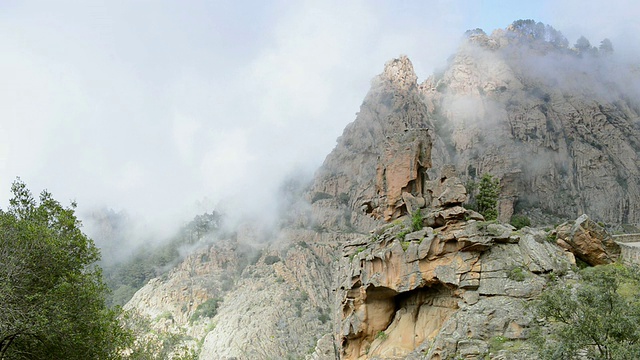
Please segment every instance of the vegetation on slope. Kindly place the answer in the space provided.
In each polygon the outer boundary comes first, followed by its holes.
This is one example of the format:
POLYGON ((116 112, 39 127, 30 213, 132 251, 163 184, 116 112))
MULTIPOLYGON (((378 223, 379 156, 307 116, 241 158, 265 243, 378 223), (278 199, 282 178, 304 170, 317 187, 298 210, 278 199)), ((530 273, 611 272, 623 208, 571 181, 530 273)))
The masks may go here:
POLYGON ((186 225, 170 240, 164 244, 150 249, 146 248, 136 252, 132 257, 122 262, 106 267, 104 272, 106 284, 113 291, 108 300, 108 306, 123 306, 133 295, 137 291, 151 279, 162 275, 169 271, 171 267, 177 264, 181 257, 181 249, 193 246, 205 236, 215 234, 221 227, 221 215, 215 212, 211 212, 196 216, 193 220, 186 225))
POLYGON ((558 282, 543 292, 534 308, 537 318, 546 320, 550 325, 545 331, 539 330, 533 339, 541 359, 636 359, 640 358, 640 273, 636 267, 630 267, 619 264, 612 264, 585 268, 579 272, 579 281, 571 285, 558 282))

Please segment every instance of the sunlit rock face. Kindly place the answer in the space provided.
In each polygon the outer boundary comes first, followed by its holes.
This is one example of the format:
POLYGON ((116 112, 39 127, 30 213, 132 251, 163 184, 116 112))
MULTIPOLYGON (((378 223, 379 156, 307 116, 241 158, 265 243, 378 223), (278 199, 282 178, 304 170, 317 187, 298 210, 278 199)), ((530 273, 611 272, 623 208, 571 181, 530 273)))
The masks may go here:
POLYGON ((354 222, 354 227, 363 231, 369 231, 376 223, 370 219, 389 221, 407 213, 407 209, 402 197, 404 192, 422 199, 424 183, 427 179, 426 170, 431 167, 431 139, 426 121, 427 109, 418 88, 413 67, 408 58, 402 57, 387 63, 383 72, 372 81, 372 87, 366 97, 354 122, 348 125, 335 148, 327 157, 323 165, 317 174, 311 192, 329 194, 333 197, 345 197, 359 216, 354 222))

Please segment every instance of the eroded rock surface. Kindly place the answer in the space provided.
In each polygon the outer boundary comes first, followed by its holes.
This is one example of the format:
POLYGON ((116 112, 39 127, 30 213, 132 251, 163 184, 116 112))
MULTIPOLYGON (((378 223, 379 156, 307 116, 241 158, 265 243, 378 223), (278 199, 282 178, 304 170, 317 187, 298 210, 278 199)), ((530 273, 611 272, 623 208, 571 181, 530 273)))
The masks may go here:
POLYGON ((407 56, 387 62, 383 72, 373 80, 371 89, 367 95, 354 122, 347 126, 336 147, 327 157, 322 167, 317 173, 312 190, 312 194, 327 194, 334 199, 347 198, 352 209, 358 209, 357 216, 353 216, 351 225, 358 230, 367 232, 381 222, 373 220, 390 220, 400 217, 408 212, 406 201, 408 195, 419 204, 424 204, 424 184, 427 179, 426 170, 431 167, 431 138, 426 120, 427 108, 419 91, 412 65, 407 56))

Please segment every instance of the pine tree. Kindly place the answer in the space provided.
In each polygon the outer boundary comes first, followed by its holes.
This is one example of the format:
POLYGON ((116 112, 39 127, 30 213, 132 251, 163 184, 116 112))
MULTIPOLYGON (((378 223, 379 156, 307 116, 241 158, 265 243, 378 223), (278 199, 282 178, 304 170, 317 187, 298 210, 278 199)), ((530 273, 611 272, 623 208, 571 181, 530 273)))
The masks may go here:
POLYGON ((497 207, 497 202, 499 194, 499 180, 494 178, 492 175, 485 173, 482 177, 478 187, 478 194, 476 197, 476 201, 478 210, 488 221, 497 219, 498 214, 497 207))

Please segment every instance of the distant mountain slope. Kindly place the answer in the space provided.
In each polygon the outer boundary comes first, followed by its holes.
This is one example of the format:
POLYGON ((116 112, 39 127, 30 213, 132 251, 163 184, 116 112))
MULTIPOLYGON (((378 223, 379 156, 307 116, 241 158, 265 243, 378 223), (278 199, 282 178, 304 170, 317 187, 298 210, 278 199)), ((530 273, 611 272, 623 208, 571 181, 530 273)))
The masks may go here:
POLYGON ((420 85, 439 141, 434 141, 435 151, 446 155, 438 161, 454 163, 458 172, 468 180, 474 180, 487 171, 502 178, 502 219, 507 221, 514 208, 523 209, 535 207, 564 218, 574 218, 585 212, 599 220, 619 224, 638 224, 640 220, 640 88, 639 70, 618 60, 607 45, 599 50, 583 46, 570 48, 560 33, 539 23, 520 21, 503 30, 498 30, 489 36, 480 31, 470 32, 444 71, 431 77, 420 85))

